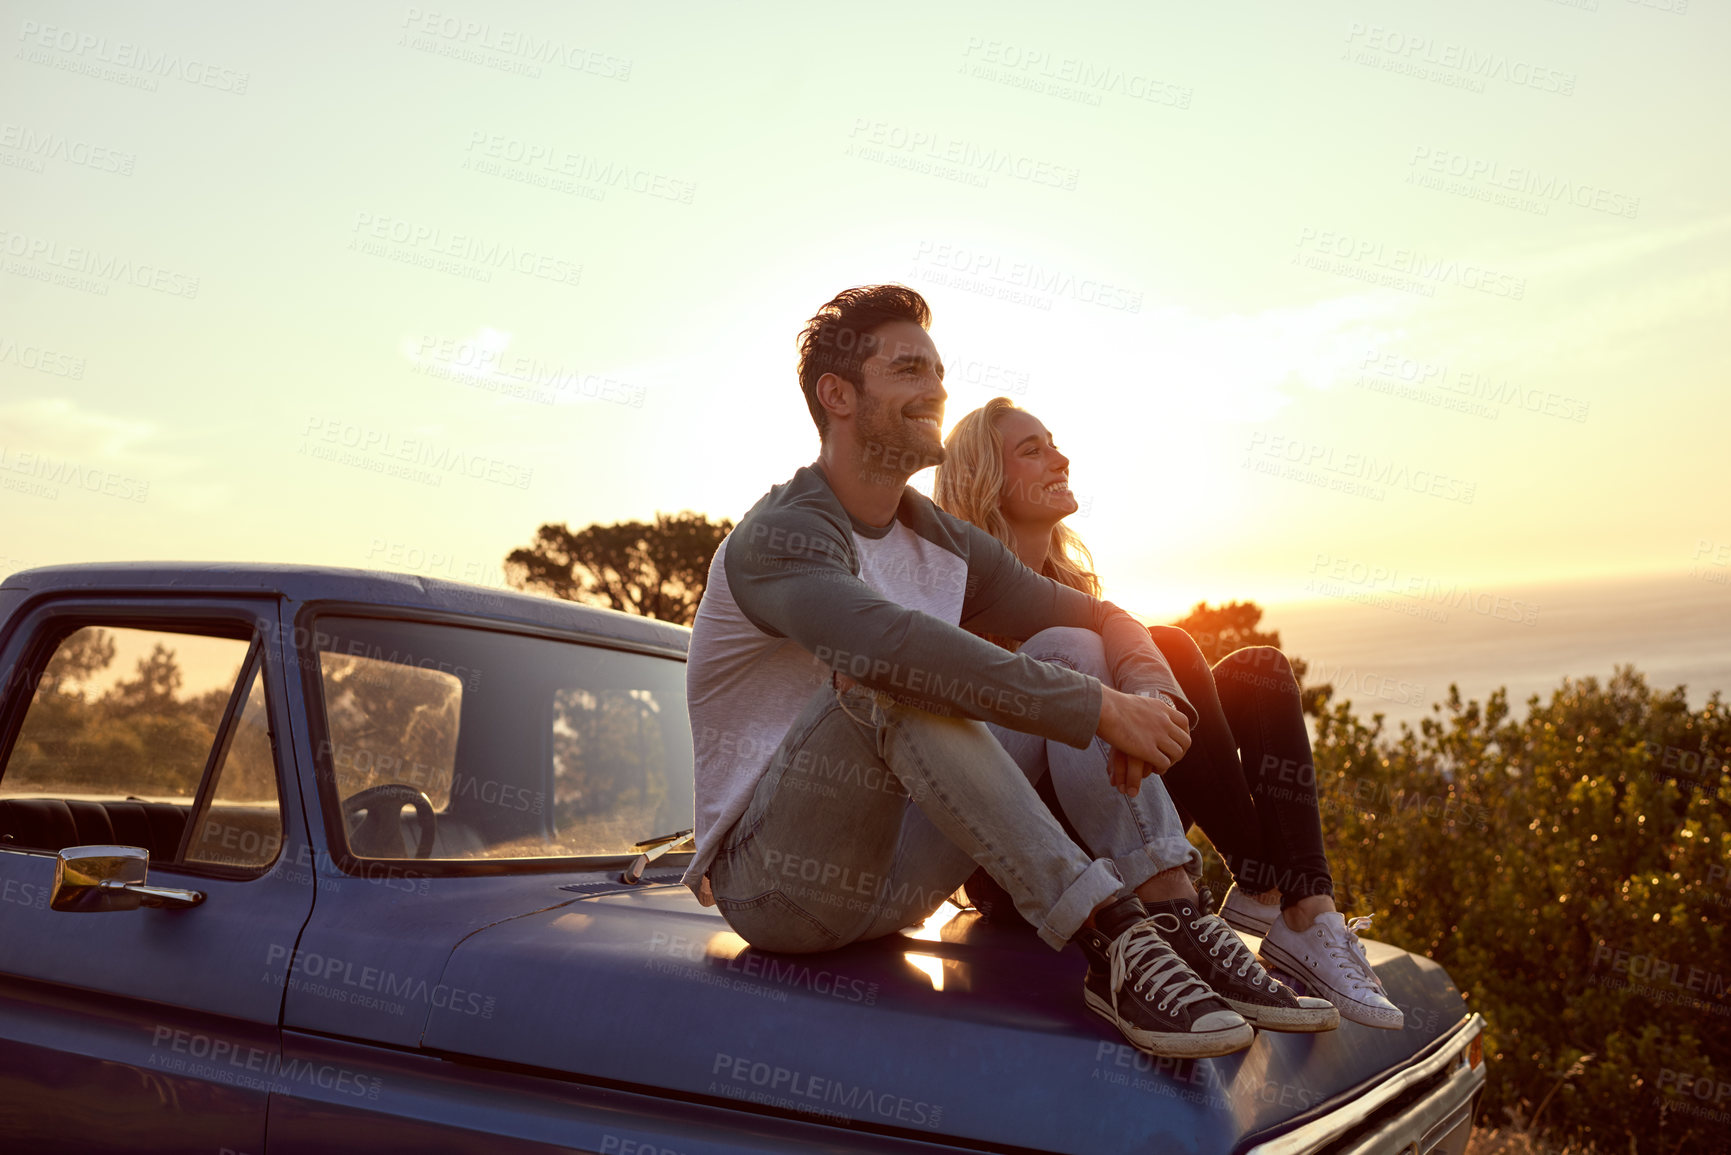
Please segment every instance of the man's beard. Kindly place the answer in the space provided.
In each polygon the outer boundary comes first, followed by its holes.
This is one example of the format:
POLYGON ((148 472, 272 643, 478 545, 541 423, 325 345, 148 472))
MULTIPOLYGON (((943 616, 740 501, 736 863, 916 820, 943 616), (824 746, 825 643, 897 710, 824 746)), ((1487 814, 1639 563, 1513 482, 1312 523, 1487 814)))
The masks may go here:
POLYGON ((922 428, 910 422, 898 411, 891 411, 862 386, 856 390, 859 401, 854 440, 860 449, 862 478, 875 483, 885 483, 943 463, 948 453, 941 442, 929 439, 922 428))

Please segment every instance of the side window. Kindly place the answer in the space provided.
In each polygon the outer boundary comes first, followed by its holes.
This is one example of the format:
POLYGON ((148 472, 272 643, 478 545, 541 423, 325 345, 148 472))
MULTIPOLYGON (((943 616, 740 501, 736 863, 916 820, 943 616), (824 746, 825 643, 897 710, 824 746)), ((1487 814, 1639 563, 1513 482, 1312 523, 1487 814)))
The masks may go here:
POLYGON ((349 852, 359 858, 429 858, 451 861, 635 855, 637 841, 693 825, 693 759, 683 661, 569 640, 476 627, 331 615, 315 619, 323 709, 312 718, 314 744, 343 820, 349 852))
POLYGON ((213 774, 212 784, 198 810, 186 855, 186 862, 263 869, 275 860, 283 835, 279 792, 261 668, 255 662, 248 678, 249 686, 244 702, 226 734, 226 746, 213 774))
MULTIPOLYGON (((233 801, 268 810, 271 817, 253 822, 252 830, 274 829, 280 842, 280 810, 261 687, 254 702, 255 673, 243 704, 237 704, 226 751, 218 751, 218 737, 249 653, 247 640, 131 627, 85 626, 64 636, 42 670, 6 763, 0 770, 0 846, 47 851, 83 844, 121 844, 146 848, 155 863, 176 862, 209 768, 219 769, 225 788, 232 777, 233 801)), ((197 861, 241 865, 260 858, 213 858, 204 839, 191 839, 206 851, 197 861)), ((273 844, 261 861, 276 857, 273 844)))

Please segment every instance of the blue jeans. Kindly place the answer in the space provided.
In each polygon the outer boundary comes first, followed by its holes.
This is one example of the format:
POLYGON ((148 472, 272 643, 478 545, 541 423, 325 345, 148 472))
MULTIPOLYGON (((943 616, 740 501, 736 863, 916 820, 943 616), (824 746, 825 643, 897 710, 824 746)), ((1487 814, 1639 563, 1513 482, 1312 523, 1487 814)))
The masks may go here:
POLYGON ((1094 857, 1075 844, 1039 797, 1026 770, 1013 761, 982 722, 930 714, 863 687, 830 688, 814 693, 776 751, 745 812, 726 835, 708 875, 717 906, 732 928, 756 948, 784 952, 813 952, 886 935, 929 917, 979 865, 1014 898, 1018 910, 1053 949, 1062 949, 1097 906, 1128 890, 1109 859, 1094 857))
MULTIPOLYGON (((1126 796, 1111 785, 1108 769, 1109 747, 1099 736, 1083 750, 988 723, 988 729, 1032 781, 1037 781, 1048 772, 1062 813, 1089 851, 1112 860, 1127 886, 1133 888, 1158 873, 1183 865, 1193 877, 1202 873, 1202 856, 1186 839, 1185 828, 1161 778, 1151 775, 1143 779, 1136 797, 1126 796)), ((1040 632, 1018 647, 1019 654, 1063 665, 1112 685, 1101 636, 1088 629, 1054 628, 1040 632)))

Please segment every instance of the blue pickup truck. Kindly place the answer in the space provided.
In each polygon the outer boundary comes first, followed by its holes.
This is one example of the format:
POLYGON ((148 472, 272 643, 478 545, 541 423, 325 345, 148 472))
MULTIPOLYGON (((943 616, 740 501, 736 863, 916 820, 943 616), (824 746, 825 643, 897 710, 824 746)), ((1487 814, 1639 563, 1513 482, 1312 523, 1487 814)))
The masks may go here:
POLYGON ((1478 1018, 1434 961, 1368 942, 1372 965, 1407 1019, 1405 1030, 1263 1035, 1227 1058, 1159 1061, 1129 1047, 1075 997, 1085 963, 1076 948, 1054 953, 1027 931, 948 904, 919 928, 826 954, 787 957, 753 950, 678 883, 692 823, 692 755, 684 692, 686 629, 552 600, 405 575, 299 566, 141 563, 45 567, 10 575, 0 590, 0 1150, 230 1153, 440 1151, 685 1155, 728 1152, 1461 1153, 1484 1078, 1478 1018))

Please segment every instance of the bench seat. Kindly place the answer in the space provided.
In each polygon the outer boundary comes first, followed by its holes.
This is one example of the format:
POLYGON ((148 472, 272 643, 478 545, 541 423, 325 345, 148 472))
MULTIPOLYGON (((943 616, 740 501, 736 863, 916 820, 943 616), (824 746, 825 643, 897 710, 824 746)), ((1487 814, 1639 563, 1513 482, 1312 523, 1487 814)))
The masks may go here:
POLYGON ((133 846, 147 849, 153 861, 174 861, 192 806, 133 799, 110 801, 32 798, 0 798, 0 847, 56 852, 71 846, 103 844, 133 846))

